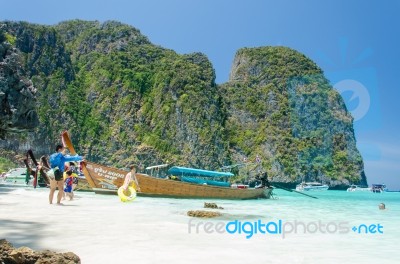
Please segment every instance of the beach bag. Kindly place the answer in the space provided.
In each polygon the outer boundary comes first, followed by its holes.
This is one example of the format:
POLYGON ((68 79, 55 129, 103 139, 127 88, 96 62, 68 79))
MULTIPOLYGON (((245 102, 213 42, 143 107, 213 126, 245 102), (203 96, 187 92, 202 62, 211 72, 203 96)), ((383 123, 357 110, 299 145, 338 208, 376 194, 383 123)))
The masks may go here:
POLYGON ((47 174, 48 178, 51 180, 55 180, 54 169, 49 169, 51 170, 48 170, 46 174, 47 174))
POLYGON ((55 180, 56 175, 57 175, 57 177, 60 172, 59 168, 57 166, 47 171, 47 173, 46 173, 50 180, 55 180))

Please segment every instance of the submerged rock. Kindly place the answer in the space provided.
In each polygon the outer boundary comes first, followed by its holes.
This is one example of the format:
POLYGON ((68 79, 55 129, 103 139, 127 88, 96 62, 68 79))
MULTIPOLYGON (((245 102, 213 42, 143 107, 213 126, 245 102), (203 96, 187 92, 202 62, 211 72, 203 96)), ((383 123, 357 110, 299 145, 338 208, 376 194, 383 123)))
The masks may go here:
POLYGON ((191 210, 187 212, 187 215, 193 217, 209 218, 221 216, 222 214, 218 212, 214 212, 199 210, 191 210))
POLYGON ((219 209, 224 209, 223 207, 219 207, 216 203, 209 203, 205 202, 204 204, 204 208, 219 209))

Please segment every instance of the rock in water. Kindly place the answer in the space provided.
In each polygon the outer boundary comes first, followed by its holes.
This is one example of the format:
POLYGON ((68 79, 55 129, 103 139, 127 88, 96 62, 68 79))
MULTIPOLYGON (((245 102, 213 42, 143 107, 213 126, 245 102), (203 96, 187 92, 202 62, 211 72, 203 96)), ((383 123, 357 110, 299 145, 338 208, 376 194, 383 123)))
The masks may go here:
POLYGON ((187 212, 187 215, 192 217, 209 218, 221 216, 222 214, 218 212, 213 212, 201 210, 191 210, 187 212))
POLYGON ((222 207, 217 207, 219 206, 215 203, 209 203, 205 202, 204 204, 204 208, 219 209, 225 209, 222 207))

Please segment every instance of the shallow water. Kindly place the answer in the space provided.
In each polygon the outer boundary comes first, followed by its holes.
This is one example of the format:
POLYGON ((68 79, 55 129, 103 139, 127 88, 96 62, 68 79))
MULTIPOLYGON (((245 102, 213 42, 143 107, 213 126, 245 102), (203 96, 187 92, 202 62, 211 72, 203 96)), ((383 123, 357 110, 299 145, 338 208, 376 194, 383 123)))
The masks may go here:
POLYGON ((398 247, 400 240, 400 193, 382 193, 330 191, 306 192, 319 198, 313 199, 302 195, 281 190, 274 191, 276 199, 236 201, 228 200, 175 199, 138 197, 131 203, 121 203, 116 196, 98 195, 91 193, 76 192, 76 200, 64 202, 64 206, 49 205, 47 201, 48 190, 44 189, 33 190, 0 188, 0 238, 6 238, 16 246, 26 245, 35 249, 50 249, 58 251, 72 251, 81 257, 83 263, 217 263, 397 263, 400 258, 398 247), (223 207, 222 216, 214 219, 201 219, 188 217, 185 213, 189 210, 202 210, 204 202, 214 202, 223 207), (265 226, 255 233, 254 222, 269 224, 268 232, 265 226), (361 225, 372 229, 367 230, 362 226, 359 233, 350 229, 361 225), (378 205, 385 202, 387 210, 379 210, 378 205), (281 223, 281 232, 277 232, 273 227, 281 223), (229 231, 237 231, 231 234, 225 229, 230 222, 229 231), (243 229, 238 228, 239 221, 243 225, 243 229))

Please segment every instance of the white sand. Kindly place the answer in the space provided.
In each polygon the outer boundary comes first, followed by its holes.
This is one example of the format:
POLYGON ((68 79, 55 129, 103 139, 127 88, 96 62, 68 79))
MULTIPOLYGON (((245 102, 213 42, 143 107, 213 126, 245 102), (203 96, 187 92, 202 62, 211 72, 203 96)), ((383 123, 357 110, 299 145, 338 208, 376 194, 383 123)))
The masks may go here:
MULTIPOLYGON (((298 235, 286 239, 276 236, 255 236, 249 240, 242 235, 194 233, 188 234, 188 221, 193 218, 186 216, 186 211, 202 209, 204 200, 187 200, 138 197, 133 203, 120 203, 117 196, 96 195, 92 193, 77 192, 75 201, 64 201, 64 206, 48 205, 48 189, 33 190, 0 188, 0 238, 5 238, 16 246, 27 246, 37 250, 49 249, 59 252, 71 251, 79 255, 83 263, 200 263, 204 264, 219 263, 341 263, 349 263, 372 263, 379 260, 379 263, 393 263, 387 258, 383 258, 380 250, 368 248, 367 243, 375 244, 378 240, 365 243, 353 236, 314 236, 298 235)), ((241 202, 229 201, 208 201, 215 202, 224 207, 223 213, 243 214, 251 218, 250 209, 237 209, 241 202)), ((273 207, 275 201, 269 201, 266 206, 273 207)), ((260 213, 251 220, 258 219, 260 213)), ((397 241, 388 241, 391 245, 397 241)))

